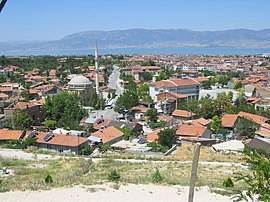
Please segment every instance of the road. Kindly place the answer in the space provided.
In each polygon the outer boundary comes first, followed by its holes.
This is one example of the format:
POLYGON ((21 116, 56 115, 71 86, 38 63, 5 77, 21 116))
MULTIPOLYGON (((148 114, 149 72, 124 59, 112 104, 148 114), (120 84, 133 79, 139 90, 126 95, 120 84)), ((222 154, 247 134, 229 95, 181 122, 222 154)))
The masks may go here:
MULTIPOLYGON (((108 86, 111 88, 116 90, 117 97, 115 97, 113 102, 112 107, 116 106, 115 105, 115 103, 119 95, 123 94, 124 90, 120 85, 119 82, 119 78, 120 74, 119 67, 114 65, 113 67, 114 69, 109 78, 109 81, 108 86)), ((93 111, 90 116, 90 117, 97 118, 101 118, 102 115, 103 117, 104 118, 113 120, 117 120, 117 119, 119 116, 119 114, 113 110, 113 107, 112 109, 98 110, 93 111)))
MULTIPOLYGON (((72 158, 77 158, 77 156, 72 157, 68 156, 62 156, 57 154, 59 153, 55 153, 55 155, 45 154, 40 154, 28 153, 22 150, 18 149, 7 149, 1 148, 0 151, 0 157, 7 158, 15 159, 28 160, 54 160, 63 158, 67 159, 72 158)), ((163 164, 170 164, 172 163, 176 164, 191 165, 193 161, 178 161, 180 160, 174 161, 161 161, 146 159, 114 159, 114 160, 119 162, 138 163, 142 163, 163 164)), ((239 167, 243 169, 247 169, 248 167, 247 166, 242 164, 243 163, 222 162, 215 162, 217 161, 210 162, 204 161, 200 161, 199 164, 202 165, 214 166, 231 167, 239 167)), ((107 158, 92 158, 93 163, 94 162, 98 162, 105 159, 107 158)), ((88 160, 90 158, 84 158, 88 160)))
POLYGON ((124 90, 121 86, 120 87, 119 80, 120 74, 119 67, 114 65, 113 66, 114 69, 109 78, 109 82, 108 86, 113 89, 116 89, 116 93, 118 96, 122 94, 123 94, 124 90))

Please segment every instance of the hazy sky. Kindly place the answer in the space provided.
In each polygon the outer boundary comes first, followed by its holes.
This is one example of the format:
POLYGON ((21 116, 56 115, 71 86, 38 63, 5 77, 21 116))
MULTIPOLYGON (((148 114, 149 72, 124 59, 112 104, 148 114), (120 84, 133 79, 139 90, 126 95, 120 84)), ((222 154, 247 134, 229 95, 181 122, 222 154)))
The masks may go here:
POLYGON ((240 28, 245 28, 257 30, 270 28, 270 0, 8 0, 6 5, 0 16, 0 41, 25 40, 48 40, 59 39, 66 35, 89 30, 120 30, 134 28, 156 29, 171 28, 175 29, 179 28, 183 28, 195 30, 222 30, 240 28))

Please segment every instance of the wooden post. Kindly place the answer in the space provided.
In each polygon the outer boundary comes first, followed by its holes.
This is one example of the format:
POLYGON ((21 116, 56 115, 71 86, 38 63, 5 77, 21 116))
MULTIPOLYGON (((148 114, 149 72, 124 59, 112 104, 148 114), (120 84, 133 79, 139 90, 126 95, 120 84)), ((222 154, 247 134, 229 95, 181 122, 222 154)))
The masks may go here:
POLYGON ((197 169, 198 165, 200 150, 201 143, 196 143, 194 149, 194 155, 192 165, 192 169, 190 181, 189 193, 189 197, 188 202, 193 202, 194 195, 194 191, 196 178, 197 169))

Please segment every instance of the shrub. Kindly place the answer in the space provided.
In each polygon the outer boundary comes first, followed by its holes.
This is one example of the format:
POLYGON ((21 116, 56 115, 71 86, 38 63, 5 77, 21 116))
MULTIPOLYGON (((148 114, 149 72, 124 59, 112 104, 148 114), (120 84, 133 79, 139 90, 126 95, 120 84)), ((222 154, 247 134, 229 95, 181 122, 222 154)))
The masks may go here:
POLYGON ((237 181, 241 181, 247 185, 245 194, 242 190, 238 190, 239 194, 237 196, 237 201, 243 200, 248 201, 249 201, 249 199, 253 201, 254 200, 253 196, 258 196, 259 201, 263 201, 265 202, 269 201, 270 195, 270 157, 268 153, 263 152, 255 150, 254 151, 250 151, 250 149, 246 147, 245 151, 244 152, 247 157, 247 162, 251 171, 250 173, 238 173, 235 177, 237 181))
POLYGON ((52 179, 51 175, 47 175, 45 179, 45 183, 48 184, 53 183, 53 179, 52 179))
POLYGON ((157 167, 153 175, 152 174, 152 178, 153 182, 158 183, 162 181, 163 179, 163 178, 160 173, 158 168, 157 167))
POLYGON ((118 181, 119 181, 121 177, 121 175, 115 170, 111 171, 108 175, 108 180, 111 181, 115 181, 113 182, 118 181))
POLYGON ((228 177, 225 181, 224 179, 223 186, 228 188, 229 187, 234 187, 234 183, 230 177, 228 177))
POLYGON ((108 144, 103 144, 102 146, 101 144, 100 150, 101 152, 105 152, 109 150, 110 149, 110 145, 108 144))

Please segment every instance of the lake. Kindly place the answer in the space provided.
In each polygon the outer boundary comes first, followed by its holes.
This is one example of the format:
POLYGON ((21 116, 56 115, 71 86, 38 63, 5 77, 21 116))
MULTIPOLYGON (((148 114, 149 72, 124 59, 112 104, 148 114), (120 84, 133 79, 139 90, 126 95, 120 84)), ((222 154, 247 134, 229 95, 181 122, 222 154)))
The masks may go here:
MULTIPOLYGON (((193 54, 216 55, 227 55, 231 54, 248 55, 258 55, 266 53, 270 53, 270 48, 243 48, 221 47, 213 47, 191 48, 129 48, 107 49, 102 49, 102 46, 98 52, 103 55, 106 54, 193 54)), ((79 55, 94 54, 94 49, 87 50, 34 50, 14 51, 10 51, 5 52, 0 50, 0 55, 13 56, 23 56, 36 55, 79 55)))

